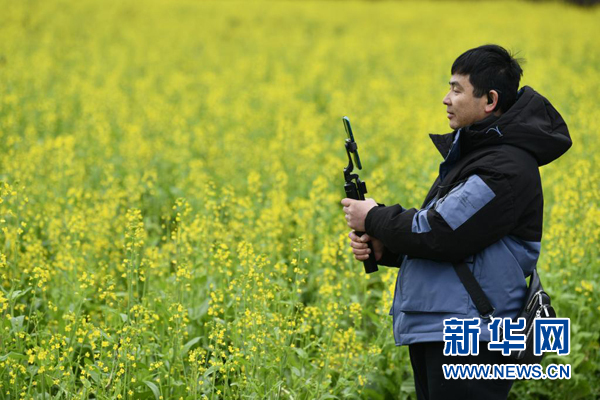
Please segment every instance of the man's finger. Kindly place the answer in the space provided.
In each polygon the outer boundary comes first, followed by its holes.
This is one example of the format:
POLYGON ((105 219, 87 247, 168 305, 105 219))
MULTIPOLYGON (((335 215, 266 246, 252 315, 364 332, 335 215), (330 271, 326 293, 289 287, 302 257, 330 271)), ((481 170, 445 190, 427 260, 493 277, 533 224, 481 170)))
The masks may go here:
POLYGON ((368 248, 368 244, 367 243, 357 242, 351 242, 353 248, 362 249, 368 248))
POLYGON ((370 254, 371 250, 369 248, 363 249, 354 248, 353 251, 354 254, 357 255, 361 255, 370 254))
POLYGON ((357 235, 355 230, 352 230, 349 235, 350 239, 355 242, 360 243, 361 241, 361 240, 360 236, 357 235))
POLYGON ((360 238, 361 241, 363 242, 367 242, 371 239, 370 238, 368 234, 363 234, 360 238))
POLYGON ((348 198, 345 198, 341 200, 341 204, 344 206, 349 206, 353 203, 352 202, 356 201, 356 200, 348 198))
POLYGON ((350 245, 352 248, 361 249, 368 248, 368 244, 355 241, 351 241, 350 244, 350 245))

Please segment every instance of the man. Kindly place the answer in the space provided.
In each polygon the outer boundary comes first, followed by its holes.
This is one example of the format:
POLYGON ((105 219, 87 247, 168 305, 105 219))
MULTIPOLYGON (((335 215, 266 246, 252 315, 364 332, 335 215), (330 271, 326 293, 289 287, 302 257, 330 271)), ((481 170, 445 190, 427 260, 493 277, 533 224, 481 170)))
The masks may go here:
MULTIPOLYGON (((444 158, 437 177, 420 209, 405 209, 398 204, 388 207, 380 206, 372 199, 358 201, 346 198, 342 200, 348 226, 355 230, 349 235, 355 258, 362 261, 370 256, 367 241, 371 241, 378 264, 400 267, 392 308, 394 337, 397 345, 408 345, 418 399, 506 399, 513 382, 506 380, 445 380, 440 365, 465 363, 488 364, 506 363, 500 352, 488 350, 487 343, 480 343, 478 356, 443 356, 443 320, 450 318, 468 319, 481 317, 453 267, 454 262, 465 261, 495 309, 494 318, 514 318, 522 307, 527 286, 526 279, 532 272, 538 258, 542 233, 543 197, 538 168, 560 157, 572 144, 565 121, 547 100, 527 85, 518 91, 522 70, 518 63, 502 46, 487 45, 469 50, 457 58, 451 69, 450 90, 443 100, 453 133, 429 136, 444 158), (354 231, 366 232, 360 239, 354 231)), ((479 341, 490 342, 489 319, 481 320, 479 341)))

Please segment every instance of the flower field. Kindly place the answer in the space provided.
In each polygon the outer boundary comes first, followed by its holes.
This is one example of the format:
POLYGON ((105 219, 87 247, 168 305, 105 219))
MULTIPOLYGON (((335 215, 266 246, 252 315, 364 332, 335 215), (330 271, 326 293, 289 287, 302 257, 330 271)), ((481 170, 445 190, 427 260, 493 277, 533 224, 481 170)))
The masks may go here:
POLYGON ((600 397, 600 140, 600 47, 600 8, 583 9, 556 3, 488 2, 324 2, 64 1, 0 1, 0 399, 416 399, 407 347, 394 346, 390 309, 397 269, 381 267, 380 272, 365 277, 362 264, 353 259, 340 200, 344 197, 342 169, 347 164, 341 116, 349 115, 360 149, 369 195, 380 203, 419 207, 442 160, 427 134, 449 132, 443 101, 453 60, 465 50, 486 43, 499 43, 525 58, 523 82, 547 97, 567 121, 574 145, 561 159, 541 169, 545 193, 545 222, 539 271, 559 316, 571 318, 571 353, 567 356, 548 355, 543 362, 572 364, 572 379, 516 382, 510 396, 515 399, 587 399, 600 397))

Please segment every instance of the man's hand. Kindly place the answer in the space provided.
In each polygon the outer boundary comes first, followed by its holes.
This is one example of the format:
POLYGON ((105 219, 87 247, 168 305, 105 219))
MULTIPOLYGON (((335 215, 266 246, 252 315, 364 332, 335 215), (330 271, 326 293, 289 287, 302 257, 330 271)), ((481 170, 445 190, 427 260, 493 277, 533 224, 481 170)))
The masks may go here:
POLYGON ((366 234, 364 234, 360 237, 356 235, 355 231, 349 232, 349 237, 351 240, 350 246, 353 248, 353 252, 356 259, 360 261, 364 261, 368 259, 371 251, 368 247, 368 242, 371 241, 375 256, 376 261, 380 260, 383 254, 384 245, 379 239, 373 238, 366 234))
POLYGON ((371 197, 364 200, 356 200, 348 198, 341 199, 341 203, 344 207, 342 208, 346 215, 347 224, 350 228, 363 233, 365 230, 365 221, 367 214, 372 208, 377 206, 377 204, 371 197))

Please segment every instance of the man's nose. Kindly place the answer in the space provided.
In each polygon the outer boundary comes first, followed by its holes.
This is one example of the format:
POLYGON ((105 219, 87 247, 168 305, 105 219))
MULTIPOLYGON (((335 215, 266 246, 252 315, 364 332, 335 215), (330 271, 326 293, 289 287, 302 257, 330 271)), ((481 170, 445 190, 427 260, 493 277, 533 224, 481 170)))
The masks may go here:
POLYGON ((449 97, 449 91, 448 94, 444 97, 443 102, 443 104, 447 105, 451 105, 451 103, 449 97))

